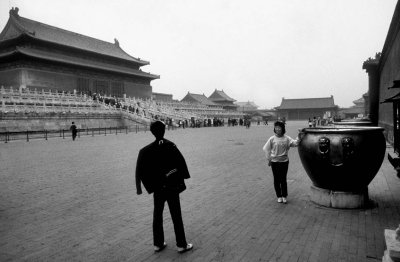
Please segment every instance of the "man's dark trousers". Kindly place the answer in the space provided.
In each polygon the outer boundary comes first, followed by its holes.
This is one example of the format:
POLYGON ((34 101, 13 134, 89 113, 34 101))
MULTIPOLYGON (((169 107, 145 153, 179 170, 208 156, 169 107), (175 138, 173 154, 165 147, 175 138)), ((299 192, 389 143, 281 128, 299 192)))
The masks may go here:
POLYGON ((166 200, 170 209, 171 217, 173 222, 177 245, 179 247, 186 247, 187 245, 181 211, 180 201, 179 197, 179 193, 168 193, 161 191, 155 191, 154 194, 154 202, 153 225, 153 240, 155 246, 162 247, 164 242, 163 219, 163 211, 166 200))

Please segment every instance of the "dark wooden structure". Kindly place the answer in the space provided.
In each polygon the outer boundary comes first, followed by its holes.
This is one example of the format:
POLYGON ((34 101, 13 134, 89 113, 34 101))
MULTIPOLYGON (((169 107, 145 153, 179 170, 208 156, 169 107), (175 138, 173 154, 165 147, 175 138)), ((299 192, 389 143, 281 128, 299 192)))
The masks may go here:
POLYGON ((150 82, 155 79, 159 79, 158 75, 143 72, 140 68, 150 63, 131 56, 120 47, 119 43, 115 38, 115 43, 111 43, 48 25, 19 16, 17 8, 11 8, 9 19, 0 36, 0 86, 46 90, 70 92, 80 92, 88 94, 97 93, 117 97, 121 97, 125 94, 132 97, 151 98, 152 90, 150 82))

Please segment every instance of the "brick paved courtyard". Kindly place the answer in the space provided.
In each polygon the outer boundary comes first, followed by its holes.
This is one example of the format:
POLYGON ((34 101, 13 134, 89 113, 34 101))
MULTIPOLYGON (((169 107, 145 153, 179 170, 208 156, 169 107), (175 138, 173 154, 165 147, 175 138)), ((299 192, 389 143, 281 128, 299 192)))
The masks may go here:
MULTIPOLYGON (((289 196, 287 205, 277 203, 274 193, 271 170, 266 166, 262 147, 272 132, 272 126, 252 126, 249 130, 241 127, 205 128, 167 131, 166 137, 175 142, 186 158, 192 178, 187 181, 187 190, 181 194, 183 216, 187 238, 195 246, 194 250, 182 255, 175 252, 175 239, 168 208, 164 211, 164 228, 168 248, 157 255, 152 250, 152 196, 145 194, 137 197, 134 182, 134 171, 138 149, 154 140, 149 132, 89 137, 84 137, 74 142, 58 138, 26 142, 20 141, 0 145, 0 261, 381 261, 385 247, 383 232, 385 228, 395 229, 400 222, 400 182, 386 158, 377 176, 369 186, 370 198, 376 203, 371 209, 343 210, 323 208, 310 203, 308 194, 311 183, 302 166, 296 148, 291 149, 288 179, 289 196)), ((288 134, 294 138, 304 123, 288 122, 288 134)))

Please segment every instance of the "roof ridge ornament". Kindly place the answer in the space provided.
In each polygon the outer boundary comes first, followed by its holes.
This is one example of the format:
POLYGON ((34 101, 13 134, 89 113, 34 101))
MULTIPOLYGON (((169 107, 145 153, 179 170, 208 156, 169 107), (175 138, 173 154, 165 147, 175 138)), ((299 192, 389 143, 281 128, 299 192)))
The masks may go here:
POLYGON ((19 17, 18 11, 19 13, 19 8, 17 7, 14 8, 14 6, 10 11, 10 15, 14 16, 19 17))
POLYGON ((375 58, 370 57, 365 61, 368 62, 372 62, 379 61, 381 57, 381 52, 377 52, 375 55, 375 58))
POLYGON ((373 68, 377 68, 377 67, 379 64, 381 57, 382 53, 380 52, 378 52, 375 54, 375 58, 370 57, 365 61, 363 63, 362 68, 367 70, 367 71, 373 68))
POLYGON ((116 38, 114 38, 114 44, 119 47, 120 46, 119 43, 118 39, 116 38))

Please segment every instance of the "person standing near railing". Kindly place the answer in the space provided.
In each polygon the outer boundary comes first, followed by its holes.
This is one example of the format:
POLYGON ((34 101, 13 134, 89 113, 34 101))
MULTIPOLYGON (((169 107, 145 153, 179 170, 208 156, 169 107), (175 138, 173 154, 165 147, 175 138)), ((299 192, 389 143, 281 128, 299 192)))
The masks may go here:
POLYGON ((72 133, 72 138, 74 142, 77 135, 77 127, 73 121, 72 124, 70 128, 70 129, 72 133))

